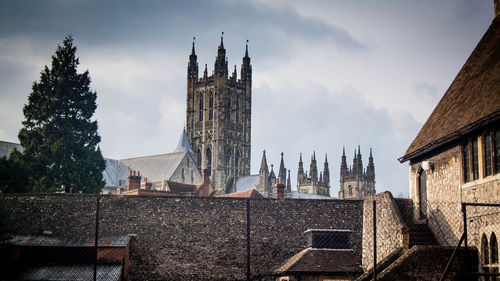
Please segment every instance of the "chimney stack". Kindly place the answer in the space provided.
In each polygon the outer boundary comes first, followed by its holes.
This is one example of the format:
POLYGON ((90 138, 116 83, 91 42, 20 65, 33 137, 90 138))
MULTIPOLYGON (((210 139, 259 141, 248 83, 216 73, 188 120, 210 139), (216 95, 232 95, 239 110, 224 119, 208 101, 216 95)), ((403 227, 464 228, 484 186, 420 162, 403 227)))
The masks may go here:
POLYGON ((140 188, 141 184, 141 180, 140 171, 139 173, 138 171, 136 176, 136 171, 129 171, 129 175, 127 178, 127 191, 138 189, 140 188))
POLYGON ((147 181, 147 180, 146 176, 143 180, 143 181, 140 186, 141 189, 151 190, 152 188, 152 183, 147 181))
POLYGON ((277 179, 277 182, 274 189, 274 193, 277 199, 282 199, 284 198, 285 186, 281 181, 280 179, 277 179))

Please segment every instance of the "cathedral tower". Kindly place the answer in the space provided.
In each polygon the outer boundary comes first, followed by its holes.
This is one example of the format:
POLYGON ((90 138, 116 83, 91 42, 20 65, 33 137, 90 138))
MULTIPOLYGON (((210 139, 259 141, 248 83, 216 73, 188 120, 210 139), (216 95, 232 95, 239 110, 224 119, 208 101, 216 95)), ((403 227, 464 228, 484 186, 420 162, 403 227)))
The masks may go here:
POLYGON ((365 170, 363 169, 362 158, 360 150, 360 146, 358 146, 358 150, 354 152, 353 166, 348 169, 346 160, 345 149, 343 149, 343 154, 341 158, 340 173, 340 184, 339 199, 363 199, 364 197, 373 195, 376 193, 375 186, 375 170, 371 148, 370 151, 369 162, 365 170))
POLYGON ((198 66, 194 38, 187 70, 187 92, 186 125, 187 134, 199 169, 208 169, 213 187, 217 189, 224 189, 229 178, 233 177, 233 187, 238 177, 250 174, 251 104, 251 86, 252 68, 248 54, 248 39, 246 46, 240 73, 241 78, 237 80, 236 66, 232 76, 228 78, 228 64, 222 35, 214 65, 214 73, 209 77, 206 64, 203 78, 198 79, 198 66))

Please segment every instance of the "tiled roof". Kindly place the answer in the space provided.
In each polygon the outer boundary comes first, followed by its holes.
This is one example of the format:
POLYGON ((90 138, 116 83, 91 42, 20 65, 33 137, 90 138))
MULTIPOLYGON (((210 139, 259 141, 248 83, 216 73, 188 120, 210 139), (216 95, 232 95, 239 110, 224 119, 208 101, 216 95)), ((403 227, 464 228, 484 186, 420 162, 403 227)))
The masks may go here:
MULTIPOLYGON (((93 280, 93 276, 94 264, 78 264, 64 265, 40 265, 28 266, 17 280, 93 280)), ((122 265, 118 264, 98 264, 97 269, 96 280, 109 281, 121 281, 122 265)))
POLYGON ((196 192, 197 186, 192 184, 179 183, 177 182, 167 181, 167 184, 170 190, 170 192, 176 192, 181 193, 188 192, 193 193, 191 192, 196 192))
POLYGON ((361 258, 354 254, 352 250, 342 250, 320 249, 309 248, 304 250, 303 250, 290 258, 281 266, 275 270, 275 274, 294 273, 303 273, 307 272, 312 273, 362 273, 361 264, 361 258))
MULTIPOLYGON (((95 243, 95 237, 62 237, 40 236, 31 236, 17 235, 12 238, 4 242, 4 243, 12 245, 21 246, 34 246, 41 247, 39 246, 56 247, 94 247, 95 243)), ((130 240, 130 236, 126 235, 122 236, 99 237, 98 244, 101 247, 124 247, 128 244, 130 240)))
POLYGON ((219 197, 223 197, 240 198, 264 198, 264 197, 261 193, 254 189, 249 189, 251 190, 246 190, 232 193, 228 194, 219 195, 219 197))
POLYGON ((477 127, 500 119, 500 16, 494 20, 461 69, 416 137, 408 148, 404 156, 398 159, 402 162, 406 161, 456 139, 477 127))

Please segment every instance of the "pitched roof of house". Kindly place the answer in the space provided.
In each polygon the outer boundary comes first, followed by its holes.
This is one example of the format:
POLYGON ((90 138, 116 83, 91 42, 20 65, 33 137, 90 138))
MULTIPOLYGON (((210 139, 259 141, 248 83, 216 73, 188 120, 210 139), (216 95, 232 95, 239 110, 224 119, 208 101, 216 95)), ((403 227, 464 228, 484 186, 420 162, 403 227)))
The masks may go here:
POLYGON ((500 119, 500 17, 496 17, 455 78, 416 137, 408 148, 404 156, 398 159, 402 162, 406 161, 452 141, 478 127, 500 119))
POLYGON ((218 197, 222 197, 241 198, 264 198, 264 197, 261 193, 254 189, 249 189, 251 190, 246 190, 232 193, 220 195, 218 195, 218 197))
POLYGON ((191 184, 180 183, 171 181, 167 181, 167 185, 169 189, 170 192, 187 193, 192 193, 197 191, 198 187, 197 185, 191 184))
POLYGON ((362 273, 361 264, 361 258, 354 254, 352 250, 344 250, 322 249, 308 248, 296 254, 290 258, 282 265, 278 269, 274 270, 276 274, 293 273, 303 273, 307 272, 312 273, 362 273))

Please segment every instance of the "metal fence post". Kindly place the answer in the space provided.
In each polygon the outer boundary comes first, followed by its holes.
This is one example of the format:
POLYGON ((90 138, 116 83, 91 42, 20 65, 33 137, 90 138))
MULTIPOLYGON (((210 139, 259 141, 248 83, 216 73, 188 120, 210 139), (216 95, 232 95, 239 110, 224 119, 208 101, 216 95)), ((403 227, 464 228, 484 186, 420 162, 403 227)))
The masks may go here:
POLYGON ((373 257, 374 261, 373 268, 373 280, 376 281, 377 279, 377 254, 376 235, 376 200, 373 200, 372 204, 373 206, 373 257))
POLYGON ((96 281, 97 279, 97 273, 98 253, 98 245, 99 225, 99 220, 100 200, 100 195, 97 195, 96 213, 95 220, 96 218, 95 225, 95 246, 94 244, 95 252, 94 268, 93 275, 93 280, 96 281))
POLYGON ((246 200, 246 220, 247 242, 247 265, 246 280, 249 281, 250 279, 250 245, 251 247, 250 238, 250 200, 248 197, 246 200))

